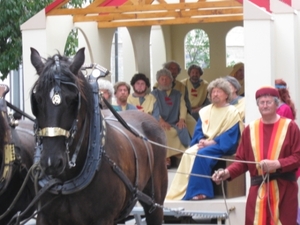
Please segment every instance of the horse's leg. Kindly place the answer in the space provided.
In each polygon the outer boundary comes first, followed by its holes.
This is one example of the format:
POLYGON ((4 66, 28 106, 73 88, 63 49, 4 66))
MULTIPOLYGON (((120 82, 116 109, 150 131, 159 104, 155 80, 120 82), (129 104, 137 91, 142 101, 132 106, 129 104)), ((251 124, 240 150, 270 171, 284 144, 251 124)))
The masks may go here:
POLYGON ((144 203, 140 202, 144 209, 147 225, 161 225, 163 220, 163 209, 158 207, 157 207, 152 211, 150 213, 151 208, 152 207, 144 203))
MULTIPOLYGON (((150 179, 147 185, 143 191, 145 194, 151 197, 152 195, 152 190, 154 187, 154 201, 160 205, 163 205, 167 190, 168 182, 168 178, 167 171, 165 163, 165 157, 157 157, 155 160, 155 166, 153 169, 153 181, 150 179)), ((161 225, 163 220, 163 209, 159 207, 156 207, 154 211, 151 212, 151 206, 148 205, 144 203, 140 202, 144 209, 147 224, 150 225, 161 225)))

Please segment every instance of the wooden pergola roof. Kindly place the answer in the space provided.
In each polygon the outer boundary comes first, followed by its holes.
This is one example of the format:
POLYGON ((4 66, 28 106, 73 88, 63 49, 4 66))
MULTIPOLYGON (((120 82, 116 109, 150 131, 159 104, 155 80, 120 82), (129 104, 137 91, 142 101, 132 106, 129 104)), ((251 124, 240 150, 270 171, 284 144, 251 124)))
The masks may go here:
POLYGON ((163 25, 185 24, 202 23, 226 22, 233 21, 243 21, 243 9, 242 0, 199 0, 196 2, 186 2, 183 0, 178 0, 178 3, 168 3, 164 0, 96 0, 86 7, 82 8, 71 9, 64 6, 70 1, 68 0, 57 0, 46 8, 46 12, 47 16, 62 15, 73 15, 73 22, 87 22, 94 21, 98 22, 98 28, 103 28, 120 27, 163 25))

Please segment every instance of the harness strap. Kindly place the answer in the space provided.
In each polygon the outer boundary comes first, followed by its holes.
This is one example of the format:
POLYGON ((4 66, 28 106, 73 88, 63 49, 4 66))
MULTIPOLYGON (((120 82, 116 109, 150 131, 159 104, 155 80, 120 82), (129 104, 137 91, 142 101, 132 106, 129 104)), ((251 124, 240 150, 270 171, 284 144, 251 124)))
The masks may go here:
MULTIPOLYGON (((152 172, 153 170, 151 161, 149 145, 149 142, 146 142, 147 139, 139 134, 139 137, 142 137, 145 147, 146 146, 149 162, 149 168, 151 172, 152 188, 152 198, 154 198, 154 191, 153 172, 152 172)), ((109 120, 118 122, 117 118, 107 117, 106 120, 109 120)), ((131 141, 128 137, 126 134, 126 136, 129 142, 131 142, 131 144, 134 150, 135 155, 136 154, 136 150, 135 150, 134 146, 131 141)), ((131 129, 135 129, 134 130, 137 134, 139 131, 134 127, 130 124, 127 126, 130 126, 131 129)), ((136 170, 136 174, 138 174, 138 162, 136 157, 135 156, 136 162, 136 166, 137 164, 136 170)), ((122 133, 125 135, 124 131, 123 131, 115 126, 114 127, 116 128, 122 133)), ((137 186, 138 181, 137 179, 136 184, 137 186)), ((110 125, 112 125, 111 123, 110 125)))
POLYGON ((129 131, 137 137, 141 136, 136 132, 131 129, 126 122, 119 114, 112 106, 105 98, 102 98, 104 102, 108 108, 121 124, 129 131))
POLYGON ((6 192, 7 187, 10 182, 10 180, 16 170, 19 161, 16 158, 15 145, 13 144, 5 144, 3 154, 3 158, 2 166, 0 172, 2 171, 2 174, 0 178, 0 196, 5 190, 6 192))
POLYGON ((35 119, 33 117, 21 110, 17 107, 6 101, 7 106, 15 111, 19 113, 30 120, 34 122, 35 122, 35 119))
POLYGON ((130 144, 131 144, 134 154, 136 168, 135 172, 136 176, 135 182, 135 186, 137 186, 139 181, 138 179, 139 177, 139 172, 138 167, 139 169, 139 163, 137 157, 137 152, 135 147, 133 143, 132 142, 132 141, 125 132, 118 127, 114 125, 110 124, 112 126, 124 135, 127 139, 130 144))
MULTIPOLYGON (((71 167, 75 167, 76 165, 76 163, 77 157, 81 147, 85 133, 86 132, 82 132, 81 134, 75 150, 72 156, 71 162, 70 160, 69 162, 69 166, 71 167)), ((85 117, 84 125, 83 127, 83 131, 86 131, 87 121, 87 117, 85 117)))
POLYGON ((41 196, 43 195, 51 188, 55 185, 57 185, 61 183, 62 182, 58 179, 52 179, 41 189, 39 191, 35 196, 34 198, 23 212, 21 213, 16 214, 11 220, 10 223, 15 219, 18 219, 23 217, 27 212, 29 210, 33 207, 34 207, 36 203, 40 200, 41 196))
POLYGON ((119 176, 126 186, 130 192, 135 194, 136 192, 136 188, 134 188, 131 182, 128 178, 116 163, 111 160, 107 155, 105 151, 104 150, 103 155, 104 157, 107 161, 112 167, 115 173, 119 176))
POLYGON ((104 151, 103 155, 104 157, 112 167, 114 171, 120 178, 126 186, 131 193, 135 193, 134 194, 138 199, 138 200, 143 202, 147 204, 148 205, 155 206, 155 203, 152 198, 135 188, 133 186, 131 182, 128 178, 116 163, 111 160, 106 154, 104 151))

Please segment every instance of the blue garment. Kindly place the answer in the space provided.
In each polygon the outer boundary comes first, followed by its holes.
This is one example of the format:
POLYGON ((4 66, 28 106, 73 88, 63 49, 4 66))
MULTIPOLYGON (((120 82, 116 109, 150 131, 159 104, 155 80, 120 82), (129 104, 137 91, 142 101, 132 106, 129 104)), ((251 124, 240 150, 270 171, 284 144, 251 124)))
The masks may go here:
MULTIPOLYGON (((205 147, 200 150, 198 150, 197 154, 206 156, 210 156, 219 158, 225 155, 230 155, 234 154, 237 148, 240 136, 239 122, 231 128, 214 139, 217 144, 205 147)), ((204 195, 208 198, 214 198, 213 185, 211 179, 206 178, 202 177, 190 176, 185 196, 184 195, 183 200, 189 200, 198 195, 204 195)), ((217 164, 217 160, 207 158, 199 157, 199 156, 195 159, 191 173, 196 174, 211 176, 212 172, 212 168, 217 164)), ((191 146, 198 143, 201 138, 205 138, 202 131, 202 123, 200 118, 196 124, 194 136, 191 143, 191 146)))
POLYGON ((198 144, 201 139, 206 138, 202 131, 202 123, 200 119, 200 117, 197 121, 194 131, 194 134, 190 144, 190 146, 192 146, 196 144, 198 144))
MULTIPOLYGON (((136 108, 137 107, 133 105, 128 103, 126 106, 126 110, 139 110, 136 108)), ((118 112, 118 111, 122 111, 122 107, 118 105, 112 105, 113 108, 118 112)))
POLYGON ((178 137, 183 146, 187 147, 190 146, 190 136, 187 128, 185 127, 181 129, 179 129, 176 125, 176 124, 179 120, 180 114, 181 94, 178 90, 172 89, 168 97, 167 91, 163 91, 156 89, 154 89, 151 93, 156 99, 156 100, 153 107, 153 115, 155 119, 159 121, 159 117, 160 117, 165 121, 168 123, 177 131, 178 137))

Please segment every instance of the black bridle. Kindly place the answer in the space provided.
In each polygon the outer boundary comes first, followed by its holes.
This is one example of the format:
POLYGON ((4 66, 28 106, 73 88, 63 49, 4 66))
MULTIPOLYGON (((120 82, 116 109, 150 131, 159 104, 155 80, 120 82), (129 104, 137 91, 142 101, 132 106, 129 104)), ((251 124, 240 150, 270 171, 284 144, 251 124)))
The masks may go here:
MULTIPOLYGON (((98 92, 98 85, 95 79, 89 80, 93 94, 93 115, 90 121, 90 131, 88 149, 85 163, 79 175, 74 178, 51 187, 50 192, 54 194, 71 194, 79 191, 83 189, 88 185, 89 185, 100 165, 103 152, 103 148, 106 132, 104 120, 100 112, 98 92)), ((55 62, 55 70, 56 72, 54 77, 55 81, 54 94, 52 100, 52 104, 60 104, 61 92, 60 86, 61 84, 74 86, 78 91, 78 104, 76 117, 70 130, 66 130, 60 127, 47 127, 40 129, 37 122, 35 123, 36 145, 36 149, 34 162, 38 164, 40 160, 42 149, 43 151, 43 145, 42 141, 43 137, 48 137, 65 136, 66 151, 69 167, 71 168, 76 166, 76 160, 81 147, 81 145, 87 129, 87 117, 85 117, 82 131, 71 160, 69 156, 69 147, 72 143, 77 131, 77 126, 81 104, 81 96, 78 87, 71 80, 71 79, 61 74, 59 62, 59 57, 54 56, 55 62)), ((44 174, 43 176, 39 181, 39 185, 42 187, 46 186, 52 179, 44 174)), ((36 110, 34 107, 34 90, 31 97, 32 112, 35 114, 36 110)))
MULTIPOLYGON (((37 120, 35 121, 34 132, 36 136, 37 152, 36 151, 35 163, 40 160, 40 156, 43 149, 42 141, 43 137, 52 137, 63 136, 66 138, 65 142, 66 148, 66 152, 69 168, 75 167, 77 158, 83 139, 87 124, 87 118, 85 118, 84 123, 83 129, 78 143, 74 152, 71 161, 69 154, 69 148, 72 144, 77 131, 79 113, 81 106, 81 95, 77 85, 72 82, 70 78, 62 75, 60 68, 59 57, 54 55, 55 65, 55 69, 54 67, 55 72, 54 79, 55 83, 53 89, 52 103, 55 105, 61 104, 61 84, 68 85, 72 86, 76 88, 78 92, 78 105, 76 114, 76 118, 73 122, 71 127, 68 131, 63 128, 59 127, 49 127, 39 128, 37 120)), ((34 107, 34 90, 31 95, 31 100, 32 112, 36 115, 36 110, 34 107)))

